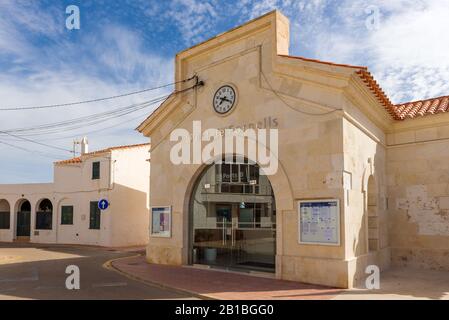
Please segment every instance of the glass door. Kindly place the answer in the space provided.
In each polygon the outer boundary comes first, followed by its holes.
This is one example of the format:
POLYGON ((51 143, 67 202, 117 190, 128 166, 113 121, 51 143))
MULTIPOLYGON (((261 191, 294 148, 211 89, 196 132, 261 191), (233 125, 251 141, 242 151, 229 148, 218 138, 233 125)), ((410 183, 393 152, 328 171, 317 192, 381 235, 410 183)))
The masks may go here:
POLYGON ((205 224, 197 223, 197 227, 193 231, 194 240, 193 247, 193 263, 214 266, 228 267, 232 265, 232 253, 235 233, 234 231, 232 219, 232 205, 215 204, 214 213, 205 224))
POLYGON ((275 272, 276 240, 276 211, 274 195, 269 181, 266 176, 259 176, 259 167, 246 161, 242 163, 220 164, 212 165, 206 169, 195 185, 192 195, 190 207, 190 260, 192 264, 200 264, 228 269, 251 271, 275 272))

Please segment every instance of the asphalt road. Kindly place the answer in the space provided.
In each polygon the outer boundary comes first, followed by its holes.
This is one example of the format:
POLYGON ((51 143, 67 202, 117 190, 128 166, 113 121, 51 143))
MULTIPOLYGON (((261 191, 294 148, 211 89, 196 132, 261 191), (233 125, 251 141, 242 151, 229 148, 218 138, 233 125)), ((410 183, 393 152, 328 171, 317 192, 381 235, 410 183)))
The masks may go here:
POLYGON ((173 291, 153 286, 130 279, 114 271, 103 267, 104 263, 112 259, 134 255, 136 252, 77 246, 40 245, 0 243, 0 300, 7 299, 147 299, 194 299, 193 297, 173 291), (68 265, 75 265, 79 267, 80 273, 80 290, 68 290, 65 283, 68 276, 65 272, 68 265))

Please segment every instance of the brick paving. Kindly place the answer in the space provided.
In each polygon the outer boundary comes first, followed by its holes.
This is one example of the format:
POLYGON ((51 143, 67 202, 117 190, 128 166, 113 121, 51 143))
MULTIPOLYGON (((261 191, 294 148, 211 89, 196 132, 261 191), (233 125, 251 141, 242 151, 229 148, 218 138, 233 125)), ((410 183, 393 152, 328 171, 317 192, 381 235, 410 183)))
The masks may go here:
POLYGON ((344 291, 339 289, 315 285, 306 284, 237 273, 201 269, 189 267, 148 264, 143 256, 139 256, 116 260, 111 263, 114 268, 132 277, 154 284, 191 293, 206 298, 224 300, 304 300, 314 300, 331 299, 344 291))

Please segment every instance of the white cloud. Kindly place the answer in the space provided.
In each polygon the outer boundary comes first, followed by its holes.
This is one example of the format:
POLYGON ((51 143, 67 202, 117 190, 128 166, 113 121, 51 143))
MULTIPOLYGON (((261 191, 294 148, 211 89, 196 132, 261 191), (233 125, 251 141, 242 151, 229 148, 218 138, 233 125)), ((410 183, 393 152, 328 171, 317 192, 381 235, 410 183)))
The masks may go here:
POLYGON ((316 58, 344 63, 367 65, 394 102, 398 102, 428 98, 449 93, 449 42, 444 40, 449 29, 449 2, 437 0, 419 1, 421 0, 375 1, 367 2, 344 0, 338 6, 334 20, 327 23, 316 29, 316 34, 307 39, 312 42, 316 58), (379 30, 370 30, 366 28, 365 22, 369 15, 364 9, 372 5, 377 6, 380 11, 379 30))
MULTIPOLYGON (((8 14, 0 9, 0 58, 5 57, 10 60, 9 69, 0 74, 0 108, 19 106, 42 105, 90 99, 115 95, 169 83, 173 81, 173 57, 162 57, 147 51, 144 47, 138 34, 119 25, 110 24, 96 33, 81 35, 81 45, 65 40, 63 35, 57 35, 58 30, 48 16, 45 28, 34 25, 37 11, 20 10, 10 2, 1 3, 1 9, 8 8, 8 14), (47 37, 59 37, 53 46, 44 49, 28 41, 26 35, 38 33, 47 37)), ((104 148, 109 146, 144 142, 148 139, 133 130, 156 106, 149 108, 103 124, 67 132, 62 132, 49 136, 33 136, 29 138, 67 149, 72 149, 72 136, 82 137, 83 133, 117 125, 109 130, 90 134, 89 139, 92 150, 104 148), (68 136, 64 139, 50 140, 49 139, 68 136)), ((106 111, 144 101, 167 93, 168 88, 136 96, 132 96, 111 101, 63 108, 21 112, 0 112, 0 126, 1 130, 67 120, 106 111)), ((2 167, 0 171, 0 183, 48 181, 52 173, 52 160, 35 155, 0 144, 0 152, 2 156, 2 167)), ((58 155, 60 159, 69 158, 71 154, 18 140, 14 137, 1 135, 0 140, 50 155, 58 155)))

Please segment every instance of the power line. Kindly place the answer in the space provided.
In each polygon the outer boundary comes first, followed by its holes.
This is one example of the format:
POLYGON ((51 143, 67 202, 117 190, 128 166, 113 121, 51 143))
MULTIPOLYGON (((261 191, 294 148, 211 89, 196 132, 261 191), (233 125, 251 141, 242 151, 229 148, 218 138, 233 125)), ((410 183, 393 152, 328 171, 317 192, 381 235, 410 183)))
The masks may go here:
POLYGON ((68 152, 73 153, 73 151, 55 146, 54 146, 40 142, 30 139, 18 136, 7 132, 1 131, 0 132, 16 138, 29 142, 43 146, 59 150, 68 152))
MULTIPOLYGON (((165 99, 169 96, 160 97, 143 103, 135 104, 113 110, 72 119, 58 122, 29 127, 8 129, 1 132, 6 133, 19 133, 28 132, 37 135, 36 132, 47 133, 52 133, 56 130, 61 130, 66 131, 72 129, 95 124, 126 115, 127 114, 140 110, 165 99)), ((24 134, 20 135, 24 137, 24 134)))
POLYGON ((14 111, 31 110, 35 110, 53 108, 61 107, 72 106, 91 103, 110 100, 139 94, 164 88, 180 83, 184 83, 192 80, 197 77, 195 76, 190 77, 190 78, 163 85, 155 87, 127 93, 118 95, 88 100, 74 102, 57 104, 46 105, 36 106, 14 107, 0 108, 0 111, 14 111))
POLYGON ((6 145, 13 148, 39 155, 43 157, 49 158, 53 160, 61 158, 60 156, 46 154, 35 150, 32 150, 18 146, 2 141, 0 141, 0 144, 6 145))
POLYGON ((326 115, 331 114, 337 111, 341 111, 343 109, 334 109, 328 112, 320 113, 312 113, 300 110, 290 105, 272 86, 263 72, 261 70, 261 73, 263 77, 267 83, 271 91, 276 95, 278 99, 282 102, 288 107, 294 111, 298 112, 305 115, 312 116, 322 116, 326 115))
POLYGON ((203 82, 197 82, 195 85, 181 90, 175 91, 168 95, 162 96, 146 102, 132 105, 104 112, 64 121, 48 124, 40 125, 32 127, 18 128, 3 130, 3 133, 13 133, 20 134, 20 136, 33 135, 41 135, 45 134, 56 133, 61 130, 67 131, 95 124, 126 115, 167 99, 174 95, 188 91, 198 86, 203 85, 203 82), (22 134, 27 131, 30 134, 22 134))
MULTIPOLYGON (((111 112, 101 113, 104 114, 114 114, 114 116, 114 118, 122 116, 136 111, 147 107, 157 102, 169 99, 170 97, 180 93, 186 92, 194 88, 204 85, 204 83, 197 80, 196 84, 188 88, 172 92, 171 94, 151 100, 151 101, 136 105, 132 105, 127 107, 114 110, 111 112), (121 112, 117 115, 115 115, 116 111, 123 111, 123 110, 127 112, 121 112)), ((0 134, 4 134, 26 141, 48 147, 72 153, 74 151, 62 148, 61 148, 23 137, 22 135, 11 134, 16 131, 12 130, 5 130, 0 132, 0 134)), ((0 141, 3 144, 20 150, 37 154, 43 156, 50 157, 43 153, 36 151, 17 146, 3 141, 0 141)), ((39 126, 35 128, 28 128, 27 131, 39 129, 46 126, 48 127, 52 125, 45 125, 43 126, 39 126)), ((61 158, 58 156, 51 156, 50 159, 55 159, 61 158)), ((72 122, 80 120, 81 118, 73 119, 68 122, 72 122)), ((91 118, 96 116, 99 114, 95 114, 84 118, 91 118)), ((58 127, 62 123, 66 123, 68 121, 57 123, 58 127)), ((25 131, 24 129, 16 130, 17 131, 25 131)), ((63 129, 67 132, 67 127, 63 129)))

